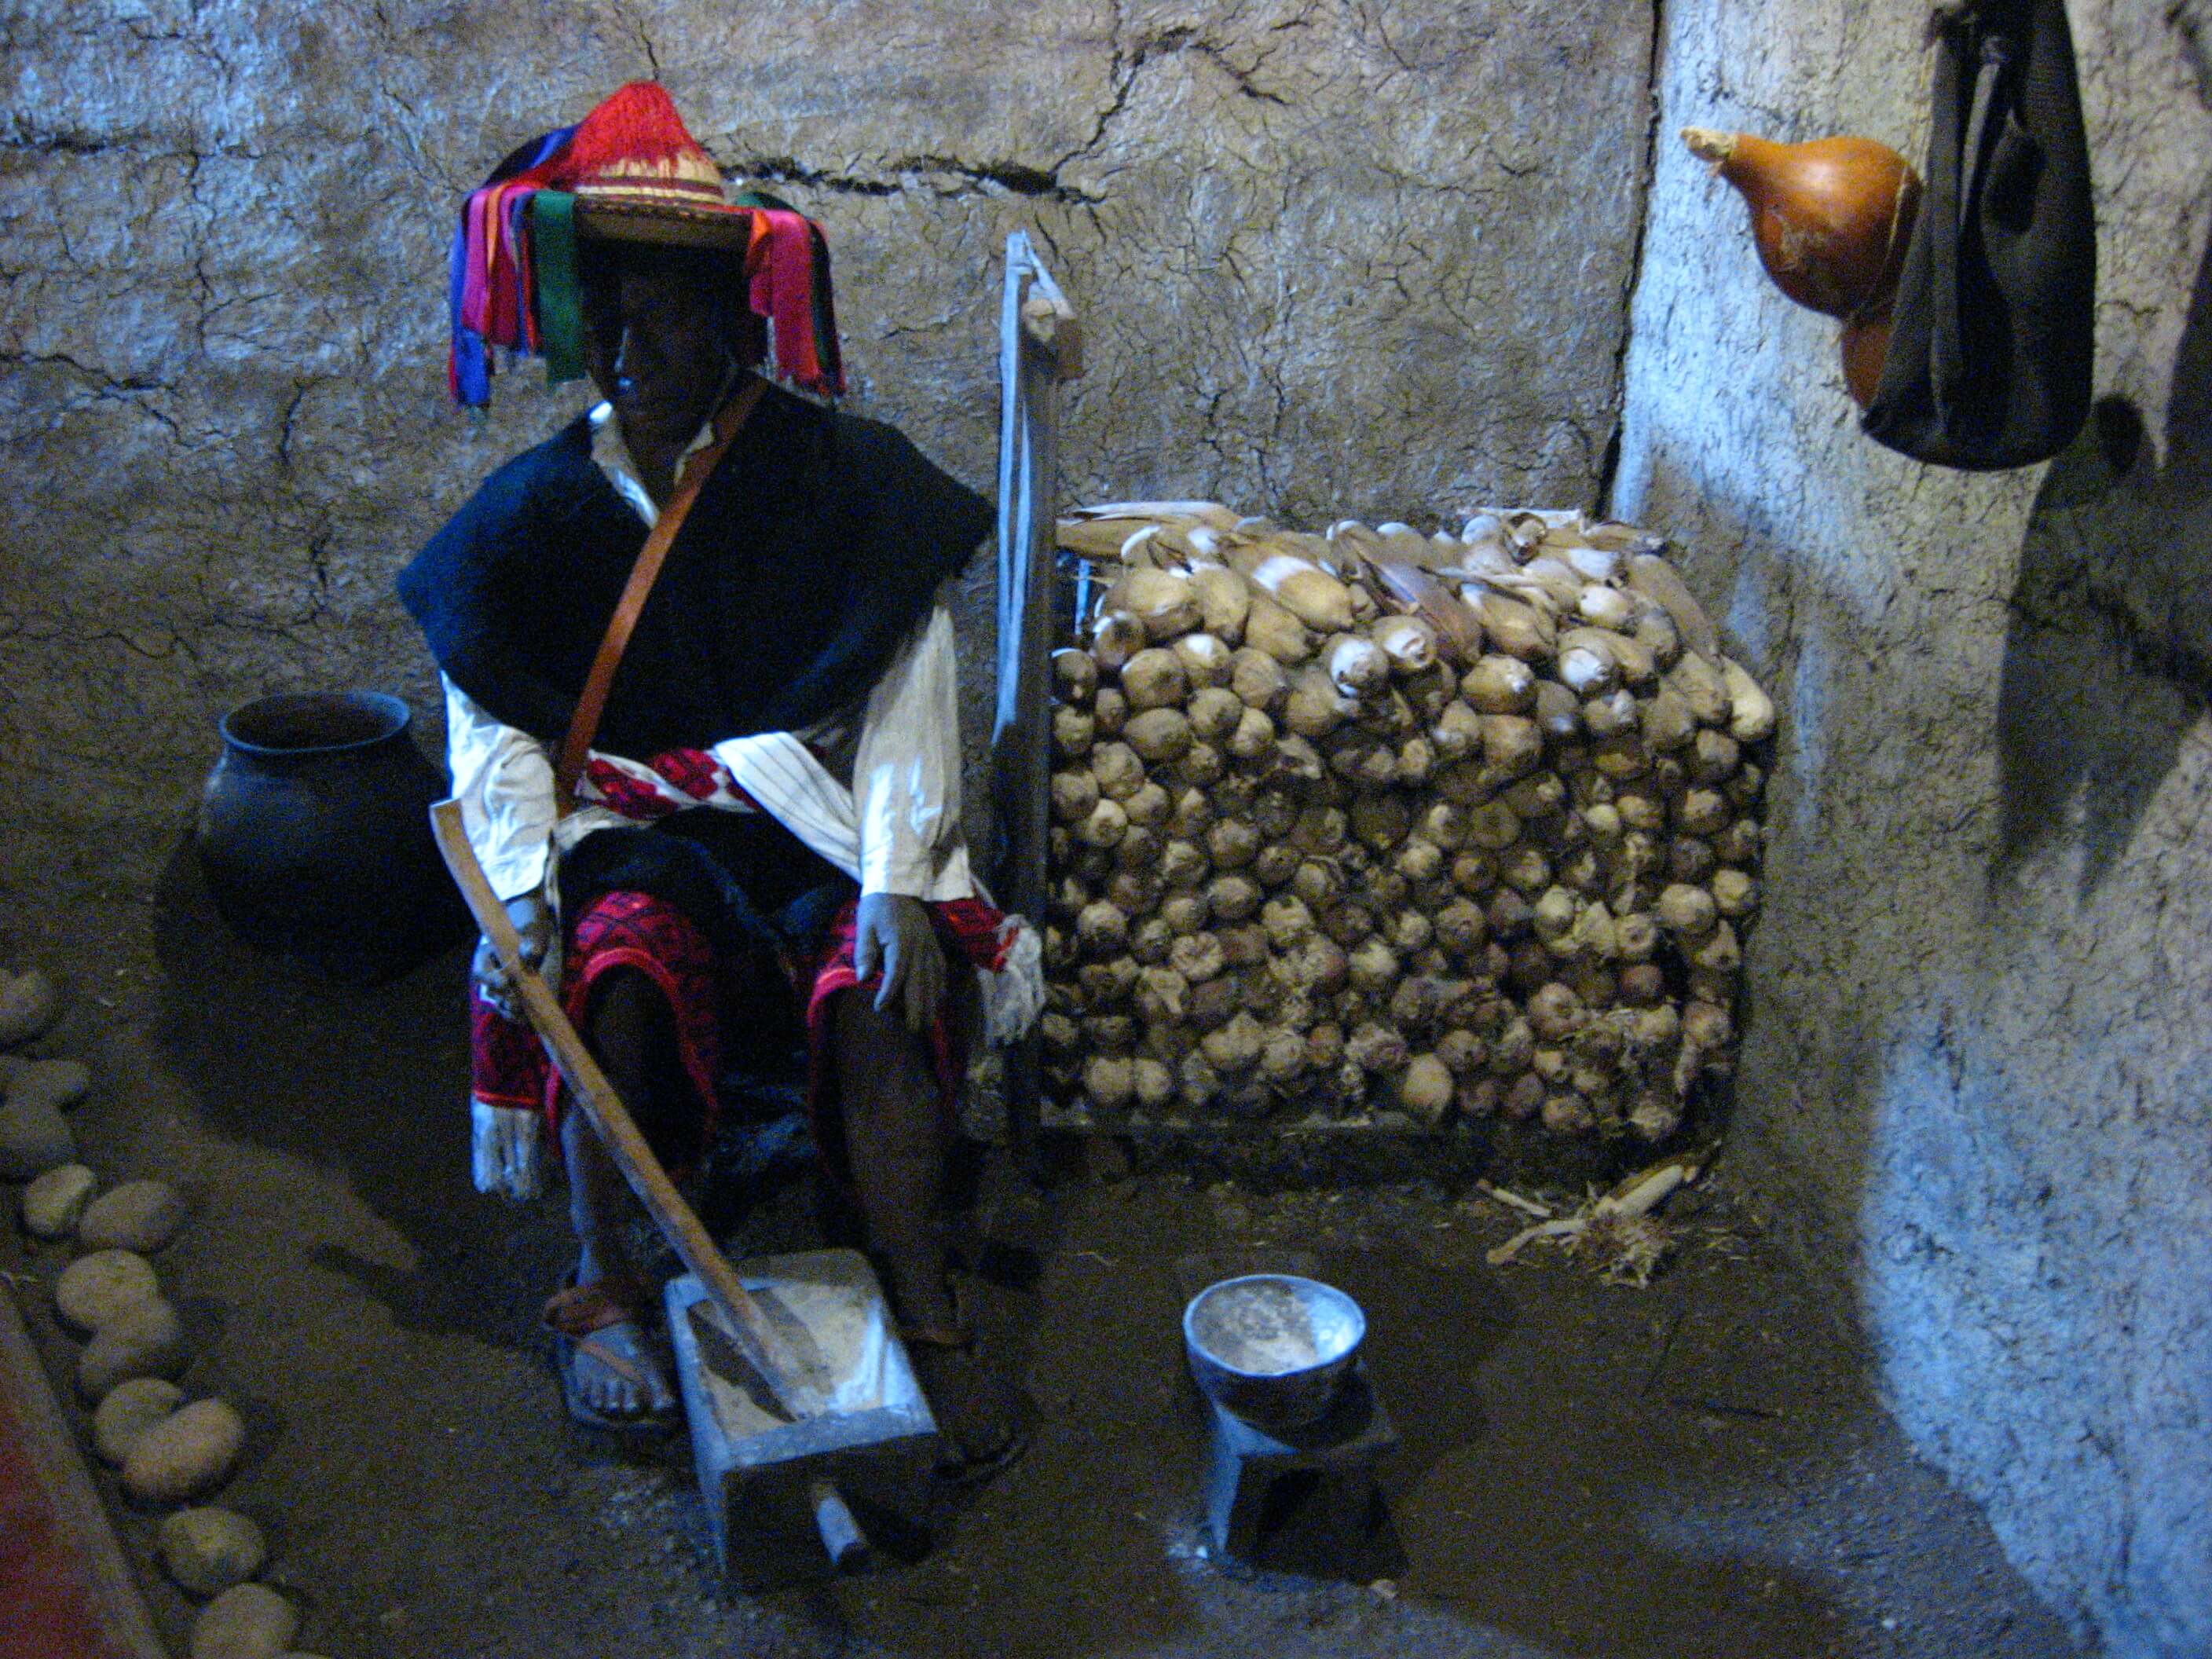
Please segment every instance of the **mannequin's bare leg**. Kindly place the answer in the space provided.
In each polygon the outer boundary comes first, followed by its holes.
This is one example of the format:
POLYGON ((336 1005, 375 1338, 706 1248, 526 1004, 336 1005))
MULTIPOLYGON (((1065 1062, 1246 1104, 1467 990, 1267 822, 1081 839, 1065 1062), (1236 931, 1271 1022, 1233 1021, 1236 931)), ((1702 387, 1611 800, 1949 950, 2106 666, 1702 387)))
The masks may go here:
POLYGON ((1016 1431, 1015 1405, 1010 1388, 991 1372, 965 1339, 950 1281, 943 1215, 948 1139, 926 1037, 908 1030, 898 1012, 875 1010, 870 990, 840 993, 831 1005, 830 1039, 849 1162, 872 1254, 885 1278, 887 1292, 909 1338, 908 1349, 945 1431, 968 1463, 988 1462, 1006 1451, 1016 1431))
MULTIPOLYGON (((603 1281, 632 1302, 646 1293, 623 1239, 623 1228, 636 1203, 584 1114, 570 1101, 562 1116, 562 1139, 569 1185, 571 1216, 580 1247, 575 1283, 586 1285, 603 1281)), ((665 1001, 649 979, 630 969, 615 969, 597 985, 586 1034, 592 1049, 615 1088, 635 1114, 648 1097, 653 1045, 675 1042, 665 1001)), ((675 1401, 667 1380, 637 1324, 625 1321, 595 1332, 591 1340, 635 1368, 638 1377, 628 1376, 580 1347, 574 1357, 577 1390, 594 1412, 617 1418, 667 1410, 675 1401)))

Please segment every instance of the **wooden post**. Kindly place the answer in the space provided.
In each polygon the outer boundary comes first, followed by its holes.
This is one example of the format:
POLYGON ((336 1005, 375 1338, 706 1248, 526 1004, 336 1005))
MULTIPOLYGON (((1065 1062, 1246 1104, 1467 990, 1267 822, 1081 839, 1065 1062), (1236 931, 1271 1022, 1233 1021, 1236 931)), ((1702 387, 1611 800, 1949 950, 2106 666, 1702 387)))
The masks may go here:
MULTIPOLYGON (((1002 397, 998 506, 997 700, 993 740, 994 799, 999 839, 994 876, 995 893, 1004 906, 1043 927, 1049 790, 1049 661, 1054 612, 1054 539, 1058 507, 1057 384, 1082 372, 1082 335, 1077 318, 1023 231, 1007 238, 1000 334, 1002 397)), ((1032 1150, 1038 1121, 1038 1039, 1034 1031, 1007 1056, 1006 1088, 1010 1135, 1024 1154, 1032 1150)))

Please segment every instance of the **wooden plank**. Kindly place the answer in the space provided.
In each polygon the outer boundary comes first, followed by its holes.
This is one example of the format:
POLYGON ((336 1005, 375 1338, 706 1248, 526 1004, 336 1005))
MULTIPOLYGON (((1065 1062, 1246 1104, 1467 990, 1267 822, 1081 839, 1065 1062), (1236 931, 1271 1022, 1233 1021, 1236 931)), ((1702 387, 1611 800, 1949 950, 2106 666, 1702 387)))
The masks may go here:
POLYGON ((14 1659, 168 1659, 136 1580, 107 1517, 67 1419, 46 1377, 12 1293, 0 1284, 0 1650, 14 1659))
MULTIPOLYGON (((1049 798, 1049 690, 1054 605, 1054 526, 1057 510, 1058 383, 1081 372, 1082 335, 1075 315, 1023 231, 1008 237, 1003 281, 1000 340, 1002 402, 999 472, 997 701, 993 738, 994 793, 998 833, 993 884, 1002 905, 1043 926, 1049 798)), ((1018 1146, 1026 1149, 1034 1142, 1037 1115, 1038 1041, 1034 1032, 1009 1055, 1006 1085, 1010 1131, 1018 1146)))
POLYGON ((458 802, 447 799, 431 807, 433 827, 441 853, 473 916, 498 953, 536 1030, 607 1152, 665 1238, 729 1322, 733 1342, 775 1398, 796 1421, 826 1409, 828 1383, 807 1365, 767 1318, 666 1173, 620 1098, 542 976, 522 963, 519 939, 486 878, 466 836, 458 802))

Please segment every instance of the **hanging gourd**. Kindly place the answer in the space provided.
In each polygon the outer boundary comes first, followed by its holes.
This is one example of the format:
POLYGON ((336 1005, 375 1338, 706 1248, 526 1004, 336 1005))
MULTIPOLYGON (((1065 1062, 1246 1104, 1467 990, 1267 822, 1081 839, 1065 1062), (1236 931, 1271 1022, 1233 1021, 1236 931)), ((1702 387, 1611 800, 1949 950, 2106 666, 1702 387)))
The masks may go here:
POLYGON ((1917 213, 1921 181, 1899 153, 1875 140, 1847 135, 1786 145, 1750 134, 1690 127, 1681 133, 1687 146, 1742 195, 1750 211, 1755 246, 1765 270, 1785 295, 1801 305, 1845 321, 1843 350, 1847 386, 1863 406, 1872 398, 1888 342, 1888 311, 1917 213))

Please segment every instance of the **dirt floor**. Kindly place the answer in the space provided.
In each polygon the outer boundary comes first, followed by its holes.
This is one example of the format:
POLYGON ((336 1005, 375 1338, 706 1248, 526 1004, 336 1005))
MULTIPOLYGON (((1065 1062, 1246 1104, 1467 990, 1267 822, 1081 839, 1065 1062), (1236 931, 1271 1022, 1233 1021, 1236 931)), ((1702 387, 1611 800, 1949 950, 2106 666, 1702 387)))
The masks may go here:
MULTIPOLYGON (((341 1659, 449 1656, 1340 1656, 2053 1659, 2078 1650, 2006 1564, 1978 1512, 1912 1458, 1865 1386, 1866 1358, 1759 1226, 1753 1204, 1720 1179, 1677 1205, 1683 1251, 1648 1291, 1614 1286, 1545 1252, 1498 1269, 1483 1258, 1520 1220, 1485 1199, 1419 1182, 1271 1195, 1162 1170, 1123 1174, 1110 1158, 1041 1191, 999 1164, 986 1171, 977 1216, 994 1278, 981 1286, 990 1341, 1022 1369, 1039 1416, 1027 1456, 988 1486, 939 1500, 922 1559, 832 1585, 746 1598, 717 1586, 685 1443, 627 1455, 564 1425, 534 1312, 565 1262, 558 1204, 516 1209, 468 1187, 459 951, 370 993, 304 984, 228 943, 183 873, 155 901, 88 902, 0 940, 10 959, 43 961, 68 977, 72 1008, 40 1048, 92 1060, 99 1081, 75 1119, 86 1158, 107 1180, 161 1173, 187 1184, 198 1213, 159 1263, 199 1346, 186 1386, 232 1399, 250 1424, 248 1462, 222 1499, 261 1521, 273 1543, 270 1577, 307 1610, 300 1645, 341 1659), (1403 1443, 1386 1476, 1389 1532, 1320 1561, 1320 1576, 1253 1571, 1214 1559, 1199 1526, 1205 1427, 1182 1360, 1177 1314, 1194 1273, 1304 1251, 1368 1310, 1371 1375, 1403 1443)), ((735 1249, 802 1248, 815 1239, 803 1180, 783 1180, 732 1223, 735 1249)), ((149 1596, 179 1652, 191 1609, 149 1565, 149 1596)), ((11 1267, 50 1282, 64 1255, 13 1240, 11 1267)), ((155 1522, 117 1500, 118 1529, 143 1565, 155 1522)), ((33 1309, 51 1358, 66 1363, 70 1345, 33 1309)))

